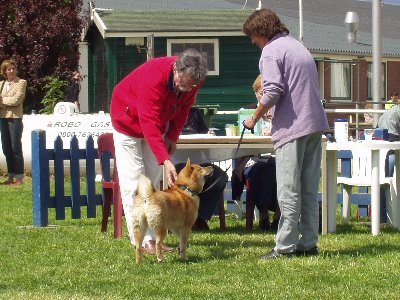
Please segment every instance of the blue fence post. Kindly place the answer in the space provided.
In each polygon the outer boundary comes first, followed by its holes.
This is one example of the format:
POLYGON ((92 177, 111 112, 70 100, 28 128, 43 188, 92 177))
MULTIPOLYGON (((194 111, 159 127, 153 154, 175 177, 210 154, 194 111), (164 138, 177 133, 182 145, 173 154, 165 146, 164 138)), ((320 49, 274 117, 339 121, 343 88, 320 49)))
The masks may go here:
POLYGON ((48 206, 50 199, 49 165, 49 160, 47 156, 46 145, 46 135, 45 131, 39 130, 35 130, 31 132, 32 152, 32 182, 33 204, 33 226, 40 227, 48 226, 48 206))
POLYGON ((65 199, 64 174, 64 167, 63 142, 61 137, 58 135, 54 142, 54 178, 55 196, 56 218, 58 220, 65 220, 65 207, 66 207, 64 199, 65 199))
POLYGON ((94 144, 93 137, 90 135, 86 141, 86 175, 87 181, 86 179, 86 184, 87 216, 88 218, 92 217, 96 217, 96 208, 95 185, 95 158, 97 155, 95 156, 94 144))
POLYGON ((71 185, 72 219, 81 219, 81 210, 80 187, 80 177, 79 154, 79 146, 77 137, 73 136, 70 142, 70 165, 71 185))

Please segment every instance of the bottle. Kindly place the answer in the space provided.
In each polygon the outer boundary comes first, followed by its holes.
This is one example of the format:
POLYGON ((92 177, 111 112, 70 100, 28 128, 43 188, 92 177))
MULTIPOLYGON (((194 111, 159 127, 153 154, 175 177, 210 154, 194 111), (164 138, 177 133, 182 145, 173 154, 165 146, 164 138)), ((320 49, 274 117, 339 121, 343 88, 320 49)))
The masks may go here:
POLYGON ((346 142, 349 140, 348 119, 346 118, 339 118, 334 120, 334 136, 336 140, 336 142, 346 142))

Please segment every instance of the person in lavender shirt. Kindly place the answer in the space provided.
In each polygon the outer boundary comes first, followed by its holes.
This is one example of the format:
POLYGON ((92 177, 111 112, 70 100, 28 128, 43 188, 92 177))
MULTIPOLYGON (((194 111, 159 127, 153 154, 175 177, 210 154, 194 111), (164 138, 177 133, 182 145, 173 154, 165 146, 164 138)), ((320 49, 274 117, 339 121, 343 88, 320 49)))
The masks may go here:
POLYGON ((289 35, 289 31, 274 12, 268 9, 261 9, 250 15, 243 25, 243 32, 251 38, 251 42, 259 47, 262 51, 259 66, 262 79, 263 95, 258 106, 253 115, 246 119, 243 123, 247 129, 252 129, 260 118, 271 108, 275 107, 274 116, 272 120, 272 138, 276 155, 278 201, 281 213, 275 240, 277 245, 271 251, 260 258, 264 260, 274 259, 282 257, 318 255, 318 229, 319 225, 318 192, 320 177, 322 132, 329 129, 327 118, 320 100, 317 70, 313 58, 307 49, 298 41, 289 35))

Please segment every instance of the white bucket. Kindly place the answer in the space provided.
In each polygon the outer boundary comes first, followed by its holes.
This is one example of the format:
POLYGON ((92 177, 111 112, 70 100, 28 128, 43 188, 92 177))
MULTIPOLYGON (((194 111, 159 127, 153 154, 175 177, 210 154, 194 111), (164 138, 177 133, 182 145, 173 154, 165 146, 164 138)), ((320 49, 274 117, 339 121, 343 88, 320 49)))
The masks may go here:
POLYGON ((348 132, 348 119, 344 118, 339 118, 341 119, 335 119, 334 122, 334 136, 336 140, 336 142, 347 142, 348 140, 349 133, 348 132))

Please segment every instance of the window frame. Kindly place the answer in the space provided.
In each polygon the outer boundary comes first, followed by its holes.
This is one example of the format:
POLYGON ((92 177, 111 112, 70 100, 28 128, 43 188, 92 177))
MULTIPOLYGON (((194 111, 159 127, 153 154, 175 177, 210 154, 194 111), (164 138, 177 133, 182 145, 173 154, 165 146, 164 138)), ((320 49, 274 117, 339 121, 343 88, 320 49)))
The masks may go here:
MULTIPOLYGON (((367 65, 367 75, 366 73, 367 81, 367 100, 373 101, 373 89, 372 91, 373 85, 372 75, 373 71, 373 62, 368 60, 367 65)), ((387 99, 387 91, 386 87, 387 79, 387 64, 386 62, 382 62, 382 71, 381 78, 383 75, 383 83, 381 79, 381 87, 382 91, 381 100, 386 101, 387 99)))
POLYGON ((214 38, 192 39, 187 39, 184 38, 180 39, 167 39, 167 55, 169 56, 173 55, 172 52, 172 45, 175 44, 211 44, 213 45, 214 55, 214 66, 215 66, 214 70, 210 71, 210 69, 207 74, 207 75, 216 76, 220 75, 219 72, 219 40, 218 38, 214 38))

